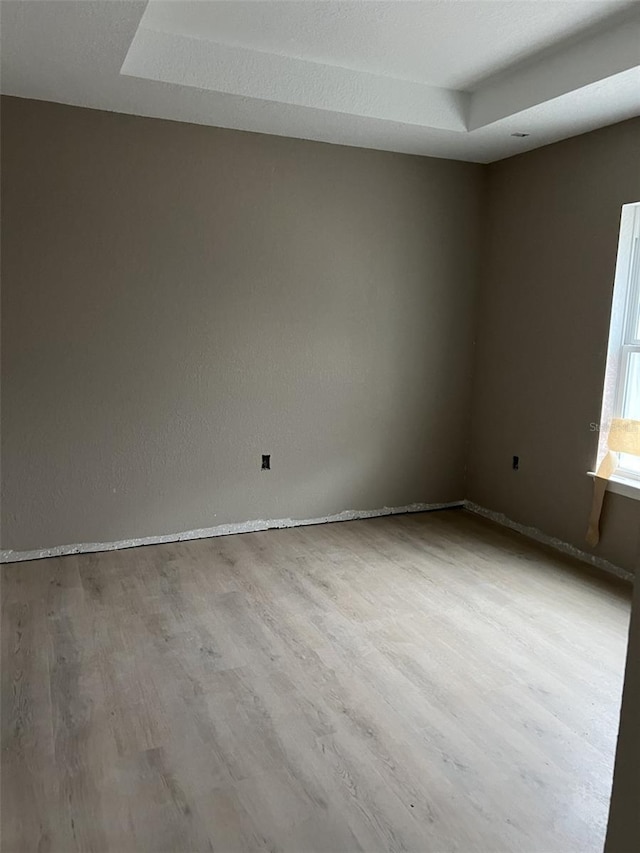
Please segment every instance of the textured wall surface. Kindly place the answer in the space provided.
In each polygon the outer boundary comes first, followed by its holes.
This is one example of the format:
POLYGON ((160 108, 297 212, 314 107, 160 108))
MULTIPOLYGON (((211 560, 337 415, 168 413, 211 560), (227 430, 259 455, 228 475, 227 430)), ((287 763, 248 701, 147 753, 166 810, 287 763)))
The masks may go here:
MULTIPOLYGON (((585 474, 594 467, 598 436, 589 425, 599 422, 621 207, 626 203, 640 201, 640 122, 638 118, 489 166, 473 412, 468 497, 475 502, 586 550, 585 535, 593 484, 585 474), (520 471, 512 471, 512 455, 520 455, 520 471)), ((640 519, 640 502, 608 493, 602 520, 603 536, 595 553, 633 572, 640 519)))
POLYGON ((19 550, 148 536, 259 518, 320 517, 339 511, 463 499, 469 412, 482 167, 126 116, 6 97, 2 104, 3 452, 2 548, 19 550), (260 471, 261 453, 272 454, 272 471, 260 471))

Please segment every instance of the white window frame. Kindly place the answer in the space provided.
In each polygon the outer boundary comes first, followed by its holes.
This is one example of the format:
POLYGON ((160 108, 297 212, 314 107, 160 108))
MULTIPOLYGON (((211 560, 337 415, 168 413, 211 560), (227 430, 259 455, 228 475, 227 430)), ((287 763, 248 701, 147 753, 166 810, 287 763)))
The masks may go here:
MULTIPOLYGON (((632 353, 640 353, 640 339, 637 335, 637 320, 640 307, 640 202, 623 205, 617 258, 604 389, 600 426, 597 464, 607 452, 607 441, 608 427, 612 418, 618 418, 623 416, 627 386, 628 368, 632 353)), ((630 469, 621 464, 611 479, 611 490, 629 494, 629 489, 633 492, 631 496, 640 498, 640 471, 630 469), (623 488, 616 488, 617 483, 623 488)))

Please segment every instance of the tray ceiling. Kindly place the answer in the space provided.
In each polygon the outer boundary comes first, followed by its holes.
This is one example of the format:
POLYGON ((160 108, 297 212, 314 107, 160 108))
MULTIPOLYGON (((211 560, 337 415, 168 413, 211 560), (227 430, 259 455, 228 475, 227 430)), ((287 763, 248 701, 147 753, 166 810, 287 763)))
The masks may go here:
POLYGON ((373 148, 483 162, 488 162, 640 114, 640 5, 626 0, 568 0, 440 0, 429 2, 270 2, 159 0, 144 2, 49 0, 4 0, 1 5, 2 91, 11 94, 109 110, 373 148))

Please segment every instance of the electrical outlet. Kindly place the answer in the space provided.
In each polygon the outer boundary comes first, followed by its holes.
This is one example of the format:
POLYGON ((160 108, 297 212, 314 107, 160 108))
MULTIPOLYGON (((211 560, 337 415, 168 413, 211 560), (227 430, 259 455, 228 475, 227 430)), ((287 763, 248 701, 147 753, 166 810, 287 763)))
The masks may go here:
POLYGON ((264 454, 263 453, 262 458, 261 470, 270 470, 270 454, 264 454))

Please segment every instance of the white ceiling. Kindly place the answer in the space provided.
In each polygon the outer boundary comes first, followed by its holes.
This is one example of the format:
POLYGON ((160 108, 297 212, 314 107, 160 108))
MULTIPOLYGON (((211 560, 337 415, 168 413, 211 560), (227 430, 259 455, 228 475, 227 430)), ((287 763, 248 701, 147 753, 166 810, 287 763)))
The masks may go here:
POLYGON ((556 40, 601 21, 626 4, 614 2, 559 2, 555 0, 486 2, 215 2, 181 3, 152 0, 142 25, 154 29, 340 67, 408 80, 439 87, 470 89, 476 82, 556 40))
POLYGON ((1 0, 2 92, 9 94, 122 112, 359 146, 483 162, 488 162, 640 114, 640 4, 632 0, 435 0, 424 2, 314 2, 263 2, 193 0, 1 0), (531 133, 525 140, 511 137, 516 130, 531 133))

